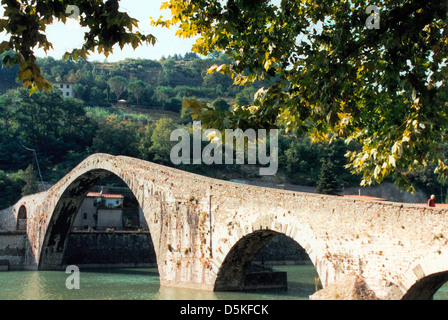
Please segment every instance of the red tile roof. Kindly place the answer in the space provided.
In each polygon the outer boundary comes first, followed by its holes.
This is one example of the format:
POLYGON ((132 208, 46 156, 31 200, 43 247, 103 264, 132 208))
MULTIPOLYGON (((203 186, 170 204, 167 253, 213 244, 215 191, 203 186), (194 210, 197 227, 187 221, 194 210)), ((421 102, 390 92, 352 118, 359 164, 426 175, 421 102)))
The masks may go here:
POLYGON ((123 199, 124 197, 123 195, 117 194, 103 194, 95 192, 90 192, 85 196, 90 197, 97 198, 102 197, 108 199, 123 199))

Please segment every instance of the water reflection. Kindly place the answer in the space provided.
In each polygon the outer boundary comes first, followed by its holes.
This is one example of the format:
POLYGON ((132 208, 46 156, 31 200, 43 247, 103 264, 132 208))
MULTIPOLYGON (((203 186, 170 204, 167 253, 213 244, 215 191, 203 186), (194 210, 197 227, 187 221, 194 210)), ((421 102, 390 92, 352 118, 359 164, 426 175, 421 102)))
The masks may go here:
POLYGON ((158 293, 154 297, 154 299, 159 300, 218 300, 217 295, 213 292, 180 288, 160 287, 158 293))
MULTIPOLYGON (((14 275, 10 279, 9 284, 3 284, 2 280, 2 291, 8 287, 9 291, 8 295, 6 299, 42 300, 49 299, 64 299, 64 292, 68 291, 65 286, 66 274, 62 272, 52 272, 44 271, 38 272, 35 271, 31 272, 10 272, 6 273, 14 275)), ((0 298, 4 298, 2 292, 0 298)), ((3 276, 0 279, 3 280, 3 276)))
POLYGON ((28 274, 25 278, 25 283, 21 287, 23 291, 18 295, 22 298, 28 300, 35 299, 38 297, 43 297, 40 299, 45 299, 46 294, 45 293, 46 286, 44 273, 33 272, 28 274))

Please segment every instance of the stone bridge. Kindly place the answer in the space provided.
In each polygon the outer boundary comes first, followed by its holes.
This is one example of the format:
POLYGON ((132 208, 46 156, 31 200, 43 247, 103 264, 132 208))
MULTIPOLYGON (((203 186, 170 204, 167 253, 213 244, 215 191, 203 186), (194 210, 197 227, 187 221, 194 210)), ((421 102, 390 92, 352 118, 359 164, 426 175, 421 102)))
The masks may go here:
POLYGON ((258 250, 276 235, 283 234, 293 239, 306 251, 315 267, 325 291, 329 285, 340 283, 349 276, 363 279, 367 289, 381 299, 429 299, 448 278, 448 212, 442 209, 398 203, 356 200, 342 197, 303 193, 244 185, 204 177, 132 158, 97 154, 86 159, 48 191, 23 198, 14 206, 0 213, 4 225, 9 223, 9 229, 18 228, 25 217, 28 241, 25 257, 27 268, 43 270, 62 268, 69 233, 79 207, 89 189, 107 176, 116 175, 128 185, 142 208, 154 244, 161 286, 182 287, 204 290, 239 290, 243 286, 245 271, 258 250))

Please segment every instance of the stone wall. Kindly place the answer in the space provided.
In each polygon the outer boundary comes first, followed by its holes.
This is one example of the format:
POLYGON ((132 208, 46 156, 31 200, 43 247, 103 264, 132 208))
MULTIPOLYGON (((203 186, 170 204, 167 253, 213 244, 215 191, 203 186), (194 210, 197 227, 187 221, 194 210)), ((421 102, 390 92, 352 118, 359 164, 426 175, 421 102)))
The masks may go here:
MULTIPOLYGON (((101 232, 75 232, 70 235, 66 254, 64 260, 65 264, 85 265, 94 267, 115 266, 156 266, 157 263, 152 240, 149 233, 101 232)), ((263 261, 270 264, 311 263, 305 251, 293 240, 281 234, 274 238, 264 247, 254 259, 254 261, 263 261)), ((25 251, 27 239, 25 232, 7 231, 0 232, 0 261, 1 269, 20 269, 24 268, 25 262, 25 251)))
POLYGON ((152 241, 149 233, 141 233, 119 232, 110 233, 106 232, 74 232, 70 234, 64 260, 64 264, 69 265, 89 265, 93 267, 100 266, 122 266, 126 267, 141 266, 153 266, 157 264, 152 241))
POLYGON ((25 232, 0 232, 0 264, 4 270, 6 265, 10 269, 20 269, 24 268, 25 262, 25 251, 27 243, 27 238, 25 232))
POLYGON ((0 231, 3 230, 15 230, 15 224, 16 220, 14 216, 14 211, 13 207, 11 207, 0 211, 0 231))
MULTIPOLYGON (((69 264, 99 266, 115 265, 126 266, 155 266, 157 262, 151 237, 149 233, 99 232, 75 232, 70 235, 66 254, 64 260, 65 264, 69 264)), ((263 261, 269 264, 288 264, 311 263, 305 251, 293 240, 283 235, 278 235, 269 242, 259 253, 253 260, 258 262, 263 261)))

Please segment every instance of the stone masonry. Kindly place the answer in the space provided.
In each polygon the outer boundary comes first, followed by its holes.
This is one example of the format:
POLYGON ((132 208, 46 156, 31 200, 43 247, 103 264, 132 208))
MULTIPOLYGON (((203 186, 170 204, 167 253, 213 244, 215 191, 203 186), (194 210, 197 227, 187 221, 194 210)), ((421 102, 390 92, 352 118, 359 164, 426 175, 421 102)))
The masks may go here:
POLYGON ((17 220, 18 212, 26 209, 26 231, 28 243, 24 260, 28 268, 41 269, 61 269, 68 240, 68 234, 80 204, 89 189, 102 179, 112 174, 122 179, 131 189, 143 210, 153 242, 162 286, 182 287, 205 290, 240 290, 243 284, 245 271, 260 248, 276 235, 283 234, 294 240, 304 248, 318 273, 324 289, 334 283, 350 277, 362 280, 366 289, 380 299, 428 299, 448 279, 448 210, 406 204, 348 199, 342 197, 303 193, 238 184, 212 179, 132 158, 97 154, 85 160, 48 191, 23 198, 12 208, 0 212, 0 229, 8 229, 18 225, 17 220))

